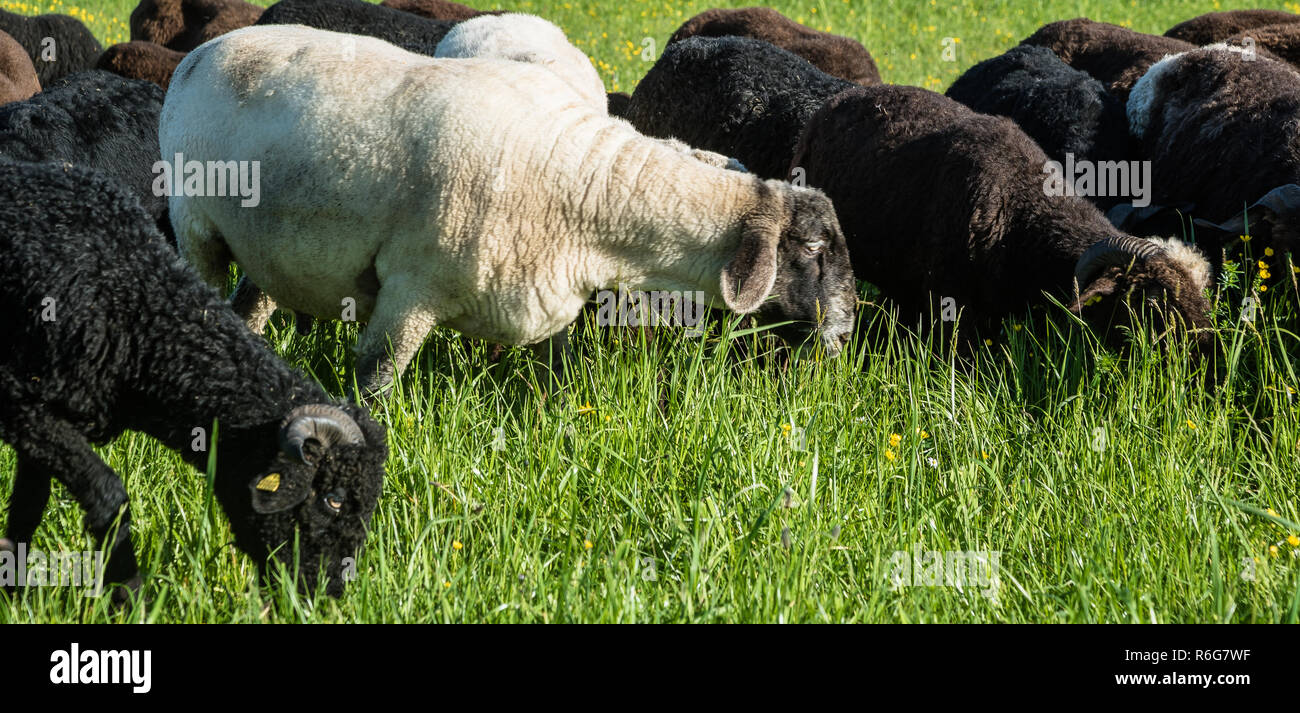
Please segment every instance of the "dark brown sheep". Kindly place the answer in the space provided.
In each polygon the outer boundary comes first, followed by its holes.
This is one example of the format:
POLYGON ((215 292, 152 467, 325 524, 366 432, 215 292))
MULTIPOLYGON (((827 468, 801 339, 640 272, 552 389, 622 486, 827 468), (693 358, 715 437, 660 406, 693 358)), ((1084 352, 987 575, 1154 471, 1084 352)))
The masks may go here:
POLYGON ((152 42, 135 41, 112 46, 105 51, 98 60, 97 67, 125 77, 146 80, 166 89, 177 66, 188 53, 172 50, 152 42))
MULTIPOLYGON (((1239 216, 1245 208, 1279 186, 1300 183, 1300 90, 1300 73, 1284 62, 1261 59, 1247 62, 1239 51, 1211 47, 1173 56, 1153 66, 1134 88, 1127 106, 1130 132, 1140 140, 1151 167, 1154 205, 1190 205, 1187 213, 1217 224, 1239 216)), ((1300 250, 1293 214, 1300 206, 1291 206, 1280 214, 1270 210, 1250 226, 1253 233, 1282 250, 1300 250)), ((1217 242, 1209 251, 1213 258, 1219 254, 1217 242)))
POLYGON ((715 37, 728 36, 748 37, 768 42, 802 57, 827 74, 863 85, 880 84, 881 78, 875 62, 865 47, 854 39, 815 30, 800 24, 769 8, 762 6, 736 9, 710 9, 689 19, 669 39, 669 45, 693 36, 715 37))
POLYGON ((1166 32, 1165 36, 1200 46, 1222 41, 1228 38, 1254 28, 1279 24, 1300 22, 1300 16, 1289 12, 1273 10, 1251 9, 1208 13, 1177 24, 1166 32))
POLYGON ((497 15, 501 14, 505 11, 480 11, 466 5, 448 0, 383 0, 382 6, 415 14, 430 19, 439 20, 460 21, 470 19, 484 14, 497 15))
POLYGON ((1228 38, 1224 41, 1227 45, 1242 47, 1254 47, 1257 51, 1262 50, 1296 67, 1300 67, 1300 23, 1287 23, 1254 28, 1228 38))
POLYGON ((1140 301, 1163 320, 1205 328, 1209 306, 1203 295, 1210 269, 1203 257, 1181 243, 1139 239, 1119 233, 1092 204, 1080 197, 1051 195, 1045 190, 1043 168, 1049 157, 1009 119, 977 113, 944 96, 916 87, 882 85, 850 89, 827 101, 807 123, 792 164, 804 168, 809 186, 821 188, 834 201, 857 277, 878 286, 912 326, 947 307, 963 311, 963 336, 972 337, 1050 293, 1096 324, 1106 325, 1128 313, 1120 303, 1140 301))
POLYGON ((1125 101, 1131 88, 1150 66, 1159 61, 1166 55, 1195 49, 1195 45, 1172 38, 1136 32, 1116 25, 1092 21, 1084 17, 1046 24, 1020 44, 1047 47, 1073 68, 1086 72, 1102 82, 1111 93, 1125 101))
POLYGON ((180 52, 188 52, 205 42, 223 34, 255 23, 262 13, 263 8, 241 0, 142 0, 130 15, 130 40, 152 42, 180 52))
POLYGON ((0 31, 0 105, 24 100, 41 91, 41 86, 30 58, 22 45, 5 32, 0 31))

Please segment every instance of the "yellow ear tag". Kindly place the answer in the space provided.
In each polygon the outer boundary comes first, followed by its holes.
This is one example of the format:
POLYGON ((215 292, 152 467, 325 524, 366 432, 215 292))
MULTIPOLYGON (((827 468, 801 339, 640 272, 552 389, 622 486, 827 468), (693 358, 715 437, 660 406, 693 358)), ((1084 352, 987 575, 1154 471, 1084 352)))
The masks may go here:
POLYGON ((277 491, 280 485, 280 473, 271 473, 256 484, 255 488, 262 491, 273 492, 277 491))

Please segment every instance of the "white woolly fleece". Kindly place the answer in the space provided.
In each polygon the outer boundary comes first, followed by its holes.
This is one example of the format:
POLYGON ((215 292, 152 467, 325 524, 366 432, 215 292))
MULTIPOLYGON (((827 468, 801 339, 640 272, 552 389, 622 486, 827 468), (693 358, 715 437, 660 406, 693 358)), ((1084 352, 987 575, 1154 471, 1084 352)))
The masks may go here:
POLYGON ((590 59, 568 41, 563 31, 557 26, 537 16, 522 14, 506 14, 498 16, 484 15, 459 23, 439 42, 434 56, 438 58, 466 58, 499 59, 540 64, 559 76, 593 106, 605 109, 607 102, 604 85, 590 59))
POLYGON ((1198 292, 1202 292, 1210 286, 1211 278, 1211 270, 1209 262, 1198 249, 1173 237, 1167 238, 1160 238, 1156 237, 1147 239, 1160 246, 1173 261, 1181 266, 1188 274, 1198 292))

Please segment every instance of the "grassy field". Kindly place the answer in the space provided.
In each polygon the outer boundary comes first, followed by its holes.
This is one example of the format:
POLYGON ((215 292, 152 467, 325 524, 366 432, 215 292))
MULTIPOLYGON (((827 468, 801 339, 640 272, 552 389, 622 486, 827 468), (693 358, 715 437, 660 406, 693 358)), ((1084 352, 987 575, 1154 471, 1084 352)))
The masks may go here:
MULTIPOLYGON (((390 427, 389 477, 355 580, 342 600, 301 598, 289 587, 258 589, 253 563, 234 549, 221 512, 205 508, 205 479, 146 436, 129 435, 101 450, 108 463, 126 478, 150 603, 121 615, 75 589, 40 589, 17 601, 0 597, 0 622, 376 622, 1296 622, 1300 614, 1300 389, 1296 272, 1286 256, 1257 256, 1245 250, 1219 292, 1219 352, 1211 364, 1148 346, 1142 334, 1124 355, 1107 351, 1055 309, 1038 310, 1006 323, 1003 334, 968 361, 896 328, 874 303, 860 312, 884 337, 858 341, 838 360, 777 365, 768 360, 727 358, 719 324, 707 340, 669 333, 648 342, 623 331, 590 329, 577 345, 582 364, 563 393, 542 399, 528 354, 518 349, 491 366, 484 346, 441 331, 431 338, 380 416, 390 427), (893 556, 898 552, 998 552, 996 597, 974 586, 893 586, 893 556), (1261 297, 1254 321, 1239 318, 1247 292, 1261 297)), ((805 24, 858 38, 874 53, 886 81, 942 89, 972 63, 1010 47, 1043 23, 1083 15, 1157 33, 1203 11, 1249 6, 1231 2, 884 2, 775 0, 769 4, 805 24), (946 37, 958 48, 956 63, 942 61, 946 37)), ((610 88, 630 91, 649 66, 640 56, 648 37, 657 49, 681 21, 713 4, 623 0, 602 2, 506 2, 494 6, 536 13, 557 22, 593 58, 610 88)), ((355 329, 338 326, 301 338, 281 319, 267 334, 273 349, 338 393, 351 368, 355 329)), ((107 43, 125 41, 131 1, 0 2, 1 7, 28 13, 51 10, 79 15, 107 43)), ((86 549, 79 507, 58 487, 35 546, 47 551, 86 549)), ((11 489, 12 450, 0 450, 0 494, 11 489)))

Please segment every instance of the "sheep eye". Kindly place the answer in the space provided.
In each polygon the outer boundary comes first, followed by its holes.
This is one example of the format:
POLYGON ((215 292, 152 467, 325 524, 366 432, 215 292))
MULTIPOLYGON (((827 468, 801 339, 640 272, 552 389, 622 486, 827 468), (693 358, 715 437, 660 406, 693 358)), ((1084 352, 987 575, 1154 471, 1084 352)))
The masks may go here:
POLYGON ((820 252, 825 247, 825 240, 818 240, 806 243, 804 246, 809 253, 815 254, 820 252))
POLYGON ((327 506, 336 512, 340 511, 344 503, 345 499, 343 495, 337 492, 331 492, 325 496, 324 501, 327 506))

